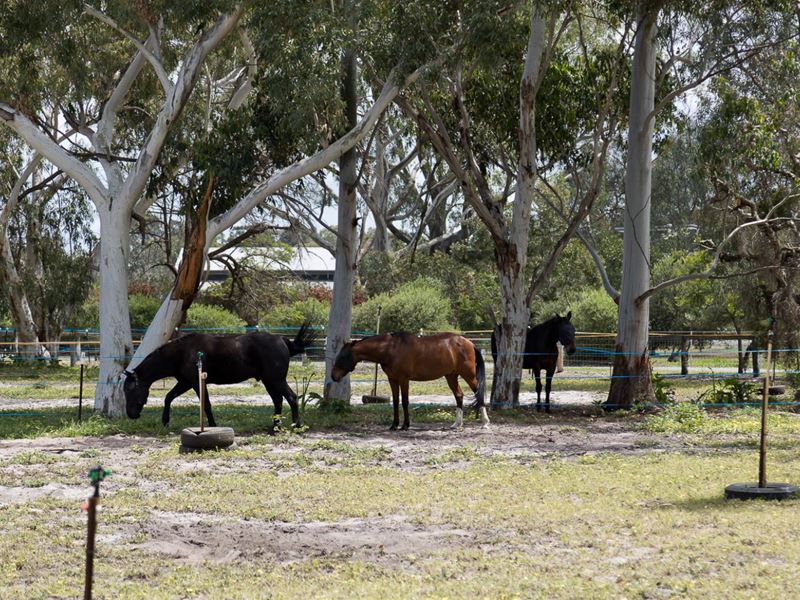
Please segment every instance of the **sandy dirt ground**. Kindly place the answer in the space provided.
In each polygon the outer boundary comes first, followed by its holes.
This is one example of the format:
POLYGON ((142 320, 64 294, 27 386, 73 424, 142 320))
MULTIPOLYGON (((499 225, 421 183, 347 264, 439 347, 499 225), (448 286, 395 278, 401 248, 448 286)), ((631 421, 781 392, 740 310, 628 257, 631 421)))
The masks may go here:
MULTIPOLYGON (((490 546, 501 532, 477 529, 464 530, 442 526, 419 526, 398 514, 330 522, 270 522, 213 515, 173 512, 166 506, 140 522, 120 523, 104 528, 99 541, 138 548, 182 562, 226 562, 280 556, 281 562, 342 555, 385 564, 450 548, 490 546)), ((274 469, 274 460, 282 453, 298 451, 317 440, 341 441, 359 448, 382 448, 388 458, 380 463, 383 467, 415 471, 458 468, 458 461, 432 465, 429 457, 467 446, 481 457, 502 457, 523 463, 602 452, 627 453, 658 452, 680 448, 680 440, 651 435, 638 429, 631 421, 574 417, 565 410, 531 424, 493 424, 486 430, 470 417, 462 431, 438 425, 412 423, 411 431, 391 432, 384 426, 368 426, 338 431, 310 431, 286 443, 270 446, 267 454, 254 460, 251 469, 274 469)), ((105 437, 49 438, 0 440, 0 455, 7 482, 12 469, 21 473, 51 466, 13 464, 13 458, 21 453, 44 452, 65 463, 87 462, 87 456, 100 456, 104 464, 113 466, 114 476, 104 484, 104 493, 110 495, 122 488, 135 486, 145 493, 164 492, 165 483, 136 475, 144 456, 150 451, 175 448, 176 436, 162 438, 134 435, 118 435, 105 437)), ((23 476, 17 485, 0 487, 0 506, 31 501, 45 496, 78 501, 88 495, 87 486, 54 483, 26 488, 23 476)), ((556 402, 586 405, 597 399, 594 393, 560 392, 553 397, 556 402)), ((176 455, 174 469, 204 469, 198 461, 176 455)), ((452 405, 450 397, 414 397, 416 403, 452 405)), ((17 407, 30 408, 33 403, 22 403, 17 407)), ((514 536, 514 532, 504 532, 504 536, 514 536)))

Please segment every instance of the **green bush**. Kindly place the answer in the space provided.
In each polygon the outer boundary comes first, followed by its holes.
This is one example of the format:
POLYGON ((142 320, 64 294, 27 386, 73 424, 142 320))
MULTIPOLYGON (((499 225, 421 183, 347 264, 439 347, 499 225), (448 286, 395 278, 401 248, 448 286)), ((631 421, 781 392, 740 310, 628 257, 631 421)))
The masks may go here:
POLYGON ((706 412, 702 407, 690 402, 680 402, 668 406, 662 413, 647 418, 645 422, 645 429, 652 432, 667 433, 679 432, 684 433, 689 433, 697 431, 701 429, 706 420, 706 412))
POLYGON ((161 298, 156 296, 151 296, 140 294, 134 294, 129 297, 129 311, 131 324, 131 328, 135 331, 137 330, 142 331, 146 329, 151 323, 161 304, 161 298))
POLYGON ((617 306, 603 288, 595 288, 585 291, 576 302, 572 303, 571 308, 573 315, 571 321, 577 330, 589 332, 615 332, 617 324, 617 306))
POLYGON ((758 400, 759 386, 751 382, 731 377, 720 381, 712 380, 712 387, 701 394, 698 398, 698 402, 709 404, 744 404, 751 403, 758 400))
POLYGON ((652 384, 656 401, 659 404, 666 405, 675 403, 675 387, 666 379, 664 377, 654 373, 652 376, 652 384))
POLYGON ((378 306, 382 306, 381 321, 381 332, 404 331, 416 333, 421 329, 428 332, 452 330, 451 313, 451 306, 437 285, 429 279, 422 278, 401 286, 391 293, 379 294, 353 309, 353 330, 371 332, 375 330, 378 306))
POLYGON ((197 304, 193 304, 188 311, 186 322, 182 328, 192 330, 206 330, 210 331, 223 330, 240 330, 244 328, 245 322, 236 315, 222 308, 213 305, 197 304))
POLYGON ((300 300, 287 304, 274 307, 266 313, 259 322, 260 326, 275 327, 301 326, 307 319, 312 326, 322 327, 327 325, 330 308, 330 304, 313 297, 309 297, 304 300, 300 300))
POLYGON ((76 329, 99 329, 99 304, 97 299, 93 299, 85 302, 76 310, 71 321, 67 326, 76 329))
MULTIPOLYGON (((150 325, 161 303, 161 298, 143 294, 132 294, 129 298, 129 311, 132 330, 144 330, 150 325)), ((77 329, 97 329, 99 325, 99 303, 97 299, 92 299, 83 303, 75 312, 68 326, 77 329)))

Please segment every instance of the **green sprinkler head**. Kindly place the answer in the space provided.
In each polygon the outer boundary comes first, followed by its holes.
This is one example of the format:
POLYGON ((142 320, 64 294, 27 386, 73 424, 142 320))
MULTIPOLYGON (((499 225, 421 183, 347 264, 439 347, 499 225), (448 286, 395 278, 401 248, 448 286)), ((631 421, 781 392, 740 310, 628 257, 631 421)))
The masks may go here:
POLYGON ((95 488, 95 496, 99 495, 99 486, 101 481, 111 474, 110 469, 105 468, 99 465, 89 471, 88 476, 90 479, 91 483, 95 488))

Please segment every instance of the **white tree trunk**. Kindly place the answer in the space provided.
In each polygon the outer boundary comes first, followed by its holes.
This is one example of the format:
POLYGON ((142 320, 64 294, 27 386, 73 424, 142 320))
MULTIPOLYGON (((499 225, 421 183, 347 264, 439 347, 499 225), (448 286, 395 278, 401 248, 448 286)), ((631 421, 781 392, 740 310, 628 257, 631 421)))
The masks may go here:
POLYGON ((30 161, 17 180, 0 215, 0 285, 6 288, 9 299, 11 316, 17 335, 17 339, 21 344, 18 352, 25 357, 34 357, 41 354, 41 349, 31 308, 25 291, 24 284, 15 264, 8 235, 8 227, 11 216, 19 204, 20 194, 25 183, 35 172, 42 160, 38 156, 30 161))
POLYGON ((122 372, 133 354, 133 347, 129 313, 128 288, 128 271, 130 240, 130 216, 129 212, 100 210, 101 232, 99 265, 100 275, 100 367, 95 396, 95 409, 107 416, 118 417, 125 415, 125 401, 120 383, 122 372))
MULTIPOLYGON (((328 324, 325 352, 326 374, 324 393, 324 398, 344 400, 349 404, 351 393, 350 378, 346 377, 338 382, 333 381, 330 376, 335 357, 342 345, 349 340, 352 328, 352 297, 355 278, 356 240, 356 186, 357 174, 355 149, 351 148, 340 157, 340 174, 338 201, 338 223, 333 294, 328 324)), ((348 125, 352 128, 357 124, 357 80, 355 52, 351 50, 346 53, 343 59, 344 76, 342 94, 346 106, 348 125)))
MULTIPOLYGON (((350 378, 346 377, 335 383, 330 377, 334 359, 343 344, 350 340, 352 325, 352 295, 355 276, 356 206, 352 194, 345 194, 340 190, 339 198, 338 219, 340 225, 337 238, 333 294, 328 323, 325 350, 326 380, 324 390, 324 397, 349 401, 351 394, 350 378)), ((342 164, 341 177, 345 177, 345 160, 342 164)))
POLYGON ((530 315, 525 286, 530 219, 537 171, 536 159, 535 108, 539 77, 546 43, 545 21, 537 3, 533 4, 531 16, 531 23, 524 70, 520 84, 520 119, 518 133, 519 152, 517 186, 508 241, 495 240, 495 258, 499 274, 502 314, 498 344, 498 364, 494 367, 501 372, 495 379, 495 388, 492 392, 491 406, 497 408, 518 406, 526 328, 530 315))
POLYGON ((653 119, 650 115, 654 109, 656 57, 655 36, 658 11, 641 11, 638 18, 639 24, 636 34, 631 81, 628 150, 625 182, 626 204, 624 219, 623 273, 619 301, 616 352, 612 379, 607 404, 610 408, 629 407, 633 402, 653 400, 648 353, 649 317, 649 298, 639 298, 649 288, 650 274, 650 219, 651 207, 653 119))

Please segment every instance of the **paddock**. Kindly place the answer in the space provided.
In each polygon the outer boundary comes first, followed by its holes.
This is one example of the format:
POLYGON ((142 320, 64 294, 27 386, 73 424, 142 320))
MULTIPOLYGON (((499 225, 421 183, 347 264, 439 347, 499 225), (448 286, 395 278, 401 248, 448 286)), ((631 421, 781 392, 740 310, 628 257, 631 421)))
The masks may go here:
MULTIPOLYGON (((85 518, 78 507, 89 493, 85 473, 98 463, 112 469, 104 484, 96 550, 95 596, 112 598, 481 597, 615 598, 624 597, 790 597, 800 594, 795 571, 800 555, 798 500, 769 504, 724 500, 724 486, 754 477, 757 468, 758 414, 752 407, 694 408, 691 402, 647 413, 607 413, 599 408, 604 384, 589 367, 569 367, 553 385, 553 414, 536 413, 532 379, 524 376, 521 409, 493 412, 491 429, 470 417, 461 431, 450 430, 455 406, 444 381, 412 385, 412 429, 390 433, 391 406, 359 404, 361 391, 371 388, 370 364, 354 374, 354 396, 350 407, 303 407, 303 434, 267 434, 272 405, 257 382, 213 388, 217 420, 237 431, 237 449, 196 455, 178 454, 179 430, 196 423, 196 398, 176 399, 169 428, 160 426, 161 402, 172 382, 152 386, 150 401, 138 421, 90 417, 77 422, 75 369, 42 367, 36 380, 14 374, 15 366, 5 365, 0 390, 0 581, 7 597, 76 597, 82 588, 85 518)), ((780 405, 770 415, 770 478, 800 482, 800 416, 780 405)), ((291 363, 289 381, 301 393, 306 379, 315 387, 321 363, 291 363)), ((710 386, 710 381, 680 379, 675 386, 678 399, 689 400, 710 386)))

